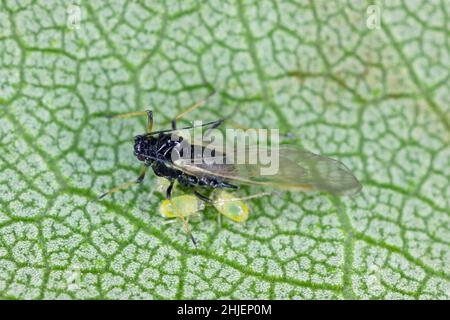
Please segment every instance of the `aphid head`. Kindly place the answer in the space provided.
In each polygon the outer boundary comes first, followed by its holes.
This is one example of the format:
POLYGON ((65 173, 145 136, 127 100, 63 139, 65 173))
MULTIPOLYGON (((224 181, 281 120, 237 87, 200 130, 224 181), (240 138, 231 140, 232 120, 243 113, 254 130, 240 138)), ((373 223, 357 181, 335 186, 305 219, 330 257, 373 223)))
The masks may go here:
POLYGON ((134 154, 140 162, 141 161, 146 161, 147 157, 146 156, 148 152, 149 146, 149 141, 146 135, 136 135, 134 139, 134 154))

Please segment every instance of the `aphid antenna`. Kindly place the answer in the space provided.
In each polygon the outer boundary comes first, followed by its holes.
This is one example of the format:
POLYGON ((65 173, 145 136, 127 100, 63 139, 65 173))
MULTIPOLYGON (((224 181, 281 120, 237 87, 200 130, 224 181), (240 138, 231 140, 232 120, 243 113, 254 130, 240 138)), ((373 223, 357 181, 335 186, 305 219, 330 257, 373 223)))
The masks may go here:
POLYGON ((187 126, 182 128, 176 129, 170 129, 155 131, 148 133, 145 134, 146 137, 151 136, 163 133, 168 133, 175 132, 183 130, 186 130, 194 128, 203 127, 218 124, 222 123, 225 119, 219 119, 221 120, 216 120, 205 123, 200 125, 194 126, 187 126))

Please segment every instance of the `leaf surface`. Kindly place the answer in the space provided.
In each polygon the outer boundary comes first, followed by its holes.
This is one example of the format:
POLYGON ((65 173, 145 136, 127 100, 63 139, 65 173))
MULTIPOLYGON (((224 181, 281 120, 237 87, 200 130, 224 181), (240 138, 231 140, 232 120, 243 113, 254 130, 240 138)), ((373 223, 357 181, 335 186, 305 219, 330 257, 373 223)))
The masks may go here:
POLYGON ((366 1, 314 1, 85 1, 66 6, 59 1, 5 1, 0 2, 0 290, 1 298, 129 298, 138 299, 269 298, 332 299, 355 298, 419 298, 448 299, 450 290, 450 181, 449 8, 443 1, 389 1, 379 4, 380 24, 372 29, 373 16, 366 1), (170 126, 170 119, 193 103, 206 97, 214 87, 223 93, 193 115, 207 122, 235 112, 234 121, 257 128, 275 128, 291 133, 304 148, 343 161, 363 183, 363 193, 353 198, 337 198, 321 194, 286 193, 281 196, 252 200, 250 218, 244 226, 225 220, 220 229, 212 210, 191 225, 200 248, 195 250, 179 224, 165 224, 157 210, 162 197, 155 193, 155 179, 150 173, 142 185, 97 202, 95 197, 108 188, 137 178, 140 168, 132 152, 132 137, 144 131, 145 119, 110 120, 95 115, 153 109, 158 130, 170 126))

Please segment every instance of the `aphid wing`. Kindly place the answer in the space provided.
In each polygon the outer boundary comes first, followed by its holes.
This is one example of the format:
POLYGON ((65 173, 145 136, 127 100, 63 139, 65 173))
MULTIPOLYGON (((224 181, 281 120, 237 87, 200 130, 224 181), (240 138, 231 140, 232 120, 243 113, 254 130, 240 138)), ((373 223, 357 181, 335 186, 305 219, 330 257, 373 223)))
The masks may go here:
POLYGON ((360 183, 348 168, 342 163, 336 160, 326 157, 318 155, 306 150, 290 146, 281 146, 279 150, 279 174, 276 175, 282 178, 289 184, 294 184, 307 185, 314 189, 331 193, 337 195, 349 195, 354 194, 360 191, 362 187, 360 183))
MULTIPOLYGON (((202 163, 191 163, 188 161, 176 161, 175 165, 181 169, 191 174, 199 176, 203 175, 218 176, 245 184, 252 184, 269 186, 287 190, 298 190, 302 191, 315 190, 323 191, 338 195, 348 195, 356 193, 361 190, 361 185, 348 168, 339 161, 312 153, 306 150, 291 146, 287 146, 281 145, 278 150, 278 168, 270 174, 265 174, 267 167, 259 163, 235 163, 231 164, 228 162, 221 164, 214 163, 213 159, 204 158, 202 163)), ((252 147, 247 146, 243 148, 235 150, 235 154, 251 154, 257 150, 268 155, 272 155, 271 150, 256 149, 252 147)), ((230 158, 230 155, 226 155, 225 161, 230 158)))

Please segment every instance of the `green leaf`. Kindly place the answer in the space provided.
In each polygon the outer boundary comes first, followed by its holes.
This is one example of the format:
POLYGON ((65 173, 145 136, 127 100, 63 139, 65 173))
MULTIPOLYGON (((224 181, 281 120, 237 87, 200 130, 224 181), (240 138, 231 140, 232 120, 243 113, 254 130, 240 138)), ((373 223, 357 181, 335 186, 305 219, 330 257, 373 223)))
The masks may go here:
POLYGON ((419 298, 448 299, 450 290, 450 107, 449 91, 450 49, 448 43, 449 7, 438 1, 386 1, 370 7, 371 2, 357 1, 196 1, 85 1, 66 5, 59 1, 0 1, 0 297, 36 299, 49 298, 307 298, 419 298), (157 209, 162 197, 155 192, 155 179, 150 173, 142 185, 96 202, 95 197, 111 187, 136 178, 140 169, 132 151, 132 137, 144 130, 145 119, 109 120, 100 114, 153 109, 157 128, 169 127, 170 119, 193 103, 204 98, 214 87, 223 93, 192 116, 198 119, 213 120, 236 111, 234 121, 251 127, 276 128, 293 134, 305 148, 343 161, 361 180, 364 192, 353 198, 335 198, 322 194, 285 193, 281 196, 250 201, 252 211, 246 225, 225 221, 220 229, 211 210, 190 225, 200 246, 196 251, 179 223, 165 224, 157 209))

